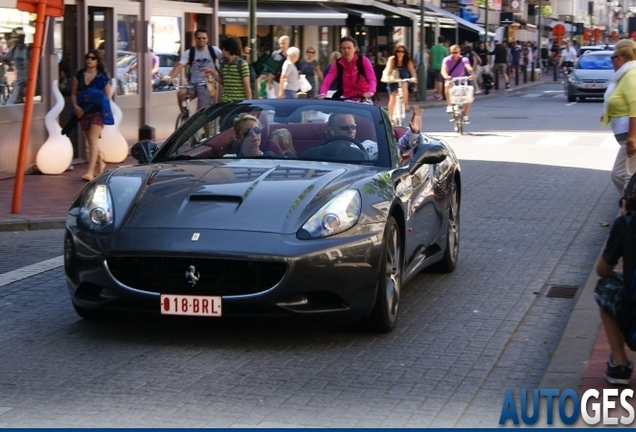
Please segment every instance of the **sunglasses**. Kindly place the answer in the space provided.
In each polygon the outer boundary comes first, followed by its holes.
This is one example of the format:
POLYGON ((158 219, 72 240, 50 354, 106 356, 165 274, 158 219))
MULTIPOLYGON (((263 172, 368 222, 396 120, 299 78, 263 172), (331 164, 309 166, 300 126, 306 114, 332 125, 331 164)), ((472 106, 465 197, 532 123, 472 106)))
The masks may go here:
POLYGON ((306 51, 306 53, 311 54, 315 54, 315 51, 306 51))
POLYGON ((396 53, 405 53, 405 51, 403 50, 397 50, 396 53))
POLYGON ((97 57, 96 57, 92 55, 86 55, 85 58, 87 60, 97 60, 97 57))
POLYGON ((458 51, 455 51, 451 52, 451 54, 460 54, 460 52, 458 51))
POLYGON ((245 137, 247 137, 249 136, 251 132, 254 132, 256 134, 261 134, 262 130, 262 129, 256 126, 249 129, 248 129, 243 132, 245 137))
POLYGON ((354 131, 357 129, 357 125, 356 124, 353 124, 349 125, 343 125, 338 127, 340 131, 346 132, 347 131, 354 131))

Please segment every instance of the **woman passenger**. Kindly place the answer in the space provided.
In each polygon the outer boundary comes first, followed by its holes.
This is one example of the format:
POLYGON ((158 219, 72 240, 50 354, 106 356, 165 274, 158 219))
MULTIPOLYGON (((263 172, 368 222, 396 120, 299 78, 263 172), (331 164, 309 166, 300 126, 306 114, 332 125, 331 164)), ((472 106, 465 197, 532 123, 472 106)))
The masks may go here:
POLYGON ((275 156, 274 152, 268 151, 264 152, 260 150, 262 127, 258 119, 253 115, 245 113, 242 113, 234 119, 235 144, 238 146, 236 157, 247 157, 270 156, 275 156))

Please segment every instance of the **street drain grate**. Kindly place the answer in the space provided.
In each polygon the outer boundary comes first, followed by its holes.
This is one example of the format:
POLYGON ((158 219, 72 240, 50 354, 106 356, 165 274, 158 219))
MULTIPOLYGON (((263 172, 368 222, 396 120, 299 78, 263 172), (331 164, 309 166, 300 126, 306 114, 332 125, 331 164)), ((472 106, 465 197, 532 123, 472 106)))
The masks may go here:
POLYGON ((575 296, 580 286, 568 285, 553 285, 549 287, 546 297, 550 298, 554 298, 573 299, 575 296))

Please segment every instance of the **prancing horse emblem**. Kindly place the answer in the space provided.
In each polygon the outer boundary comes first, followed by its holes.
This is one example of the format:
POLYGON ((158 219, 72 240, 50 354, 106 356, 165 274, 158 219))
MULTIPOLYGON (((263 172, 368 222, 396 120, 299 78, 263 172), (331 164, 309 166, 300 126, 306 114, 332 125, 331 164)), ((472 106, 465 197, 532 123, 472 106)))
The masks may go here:
POLYGON ((196 272, 196 269, 194 265, 190 265, 188 269, 185 273, 185 277, 188 279, 188 283, 189 283, 194 287, 200 278, 200 273, 196 272))

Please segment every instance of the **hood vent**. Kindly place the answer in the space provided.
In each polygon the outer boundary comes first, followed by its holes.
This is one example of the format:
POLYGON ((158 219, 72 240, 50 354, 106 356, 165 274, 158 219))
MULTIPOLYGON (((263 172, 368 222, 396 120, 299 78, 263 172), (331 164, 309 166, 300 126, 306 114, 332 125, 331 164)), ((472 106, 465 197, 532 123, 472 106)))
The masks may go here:
POLYGON ((190 202, 191 201, 218 202, 223 202, 236 203, 241 204, 243 200, 242 196, 221 195, 211 194, 194 194, 189 197, 190 202))

